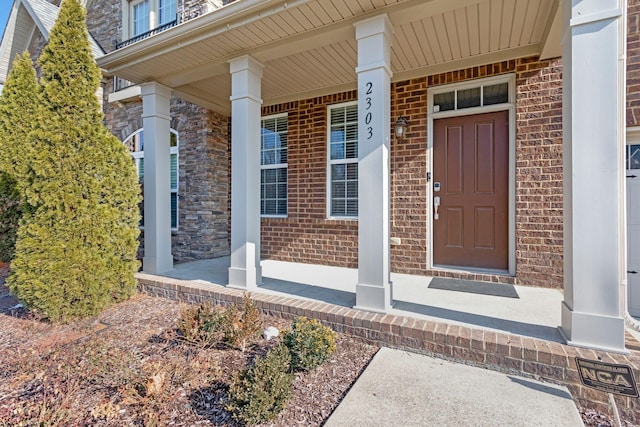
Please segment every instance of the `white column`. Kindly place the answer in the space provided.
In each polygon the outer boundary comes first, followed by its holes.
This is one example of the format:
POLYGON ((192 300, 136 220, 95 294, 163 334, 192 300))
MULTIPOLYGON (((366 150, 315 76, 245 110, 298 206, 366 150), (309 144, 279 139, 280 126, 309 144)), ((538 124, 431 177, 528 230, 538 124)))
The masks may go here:
POLYGON ((170 109, 171 89, 155 82, 141 84, 141 95, 143 104, 144 150, 145 171, 144 178, 144 246, 143 271, 151 273, 162 273, 173 269, 173 259, 171 251, 171 220, 170 197, 170 109))
POLYGON ((561 329, 569 344, 615 351, 624 351, 624 324, 620 301, 620 286, 624 279, 624 174, 625 42, 626 0, 590 0, 576 1, 564 0, 563 93, 564 223, 564 298, 561 329))
POLYGON ((390 275, 389 243, 390 213, 389 197, 390 145, 390 79, 392 75, 390 64, 390 55, 392 26, 388 16, 385 14, 355 23, 358 52, 358 66, 356 70, 358 77, 358 182, 358 220, 359 244, 358 281, 356 289, 356 307, 370 311, 385 312, 391 308, 392 298, 390 275))
POLYGON ((231 221, 231 265, 229 271, 229 286, 242 289, 253 289, 261 284, 260 249, 260 124, 261 116, 261 82, 263 65, 248 55, 229 61, 232 80, 232 92, 231 96, 232 108, 232 123, 231 136, 232 140, 231 221))

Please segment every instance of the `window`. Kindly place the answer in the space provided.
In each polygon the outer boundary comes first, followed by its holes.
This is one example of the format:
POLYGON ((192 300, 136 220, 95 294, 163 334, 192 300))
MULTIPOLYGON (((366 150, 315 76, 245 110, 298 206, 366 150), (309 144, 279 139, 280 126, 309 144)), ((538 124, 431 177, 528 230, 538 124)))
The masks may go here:
POLYGON ((135 37, 176 20, 177 16, 176 0, 135 0, 130 2, 126 0, 122 0, 123 4, 123 23, 129 24, 129 29, 123 29, 123 39, 135 37))
MULTIPOLYGON (((171 229, 177 229, 178 225, 178 133, 172 129, 170 136, 170 170, 171 192, 170 206, 171 212, 171 229)), ((140 184, 144 184, 144 133, 142 128, 126 139, 124 143, 131 153, 137 167, 140 184)), ((144 214, 143 203, 141 203, 141 221, 140 226, 144 227, 144 214)), ((143 189, 143 197, 144 195, 144 187, 143 189)))
POLYGON ((456 89, 444 92, 435 93, 433 99, 433 113, 448 111, 507 103, 509 102, 509 84, 505 82, 495 84, 477 85, 467 88, 456 89))
POLYGON ((133 31, 132 35, 136 36, 146 32, 150 30, 150 21, 149 0, 144 0, 137 3, 132 3, 133 12, 132 16, 133 20, 133 31))
POLYGON ((264 117, 261 122, 261 209, 260 213, 264 216, 286 216, 287 212, 288 146, 288 131, 287 114, 282 115, 264 117))
POLYGON ((329 118, 328 143, 328 217, 357 217, 358 213, 358 138, 357 101, 328 107, 329 118))
POLYGON ((634 145, 626 145, 625 151, 626 153, 626 170, 636 169, 640 169, 640 145, 634 145))
POLYGON ((176 19, 176 0, 159 0, 158 6, 158 10, 159 18, 158 26, 161 26, 170 22, 176 19))

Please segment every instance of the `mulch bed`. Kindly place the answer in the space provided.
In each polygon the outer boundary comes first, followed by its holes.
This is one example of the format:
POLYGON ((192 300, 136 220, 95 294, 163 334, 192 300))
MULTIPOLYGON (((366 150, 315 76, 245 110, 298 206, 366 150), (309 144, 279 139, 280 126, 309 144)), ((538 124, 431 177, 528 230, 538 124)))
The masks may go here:
MULTIPOLYGON (((174 301, 138 294, 128 301, 109 308, 98 317, 65 325, 54 325, 36 318, 26 310, 16 306, 18 302, 4 284, 9 268, 0 266, 0 426, 70 426, 172 425, 177 426, 238 426, 225 407, 229 380, 233 372, 251 364, 255 358, 263 356, 279 340, 262 340, 245 352, 228 348, 207 349, 193 346, 180 340, 176 334, 176 322, 184 305, 174 301)), ((268 426, 319 426, 323 424, 370 361, 378 348, 340 334, 334 356, 312 372, 296 374, 294 395, 278 418, 268 426)), ((616 426, 613 418, 596 411, 580 409, 585 426, 616 426)), ((264 326, 274 326, 282 330, 290 326, 290 322, 283 319, 264 317, 264 326)))
MULTIPOLYGON (((183 305, 173 301, 138 294, 128 301, 108 309, 96 318, 65 325, 54 325, 35 318, 25 310, 12 308, 19 302, 10 296, 6 287, 0 283, 0 396, 0 426, 68 425, 119 426, 125 425, 226 426, 238 425, 224 408, 229 380, 233 372, 246 367, 277 343, 278 339, 262 340, 245 352, 229 348, 204 349, 181 341, 176 334, 175 326, 183 305)), ((272 426, 321 425, 337 405, 377 351, 376 347, 364 344, 348 336, 340 335, 336 351, 328 361, 311 372, 296 374, 294 396, 272 426)), ((264 316, 264 326, 276 326, 281 330, 290 326, 290 321, 264 316)), ((0 282, 7 273, 7 268, 0 270, 0 282)))

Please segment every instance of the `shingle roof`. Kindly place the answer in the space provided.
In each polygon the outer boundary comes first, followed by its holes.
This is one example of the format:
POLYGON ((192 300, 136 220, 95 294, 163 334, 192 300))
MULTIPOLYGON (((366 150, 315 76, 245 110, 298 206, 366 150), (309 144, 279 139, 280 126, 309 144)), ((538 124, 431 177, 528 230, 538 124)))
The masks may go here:
MULTIPOLYGON (((33 28, 36 27, 41 34, 47 39, 59 13, 59 7, 52 4, 45 0, 14 0, 14 1, 6 27, 0 43, 0 91, 10 68, 12 60, 28 46, 33 28)), ((106 54, 96 41, 90 36, 91 49, 95 59, 98 59, 106 54)))
MULTIPOLYGON (((34 21, 39 20, 42 26, 40 30, 47 39, 48 35, 56 21, 59 11, 59 7, 52 4, 45 0, 21 0, 26 4, 30 5, 34 13, 35 13, 34 21)), ((96 41, 90 36, 90 41, 94 57, 97 58, 104 56, 105 53, 96 41)), ((35 23, 39 28, 38 22, 35 23)))

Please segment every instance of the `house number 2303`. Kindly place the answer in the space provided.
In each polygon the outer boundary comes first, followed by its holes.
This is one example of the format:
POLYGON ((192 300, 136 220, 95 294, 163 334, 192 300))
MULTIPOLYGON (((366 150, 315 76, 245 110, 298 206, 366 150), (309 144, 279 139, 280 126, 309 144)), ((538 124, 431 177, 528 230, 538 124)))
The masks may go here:
POLYGON ((366 88, 365 96, 366 94, 365 103, 366 104, 365 109, 366 113, 365 118, 365 124, 367 125, 366 132, 366 136, 367 140, 372 140, 374 132, 372 124, 371 125, 372 119, 372 111, 371 113, 372 106, 373 84, 372 82, 368 82, 365 84, 366 88))

